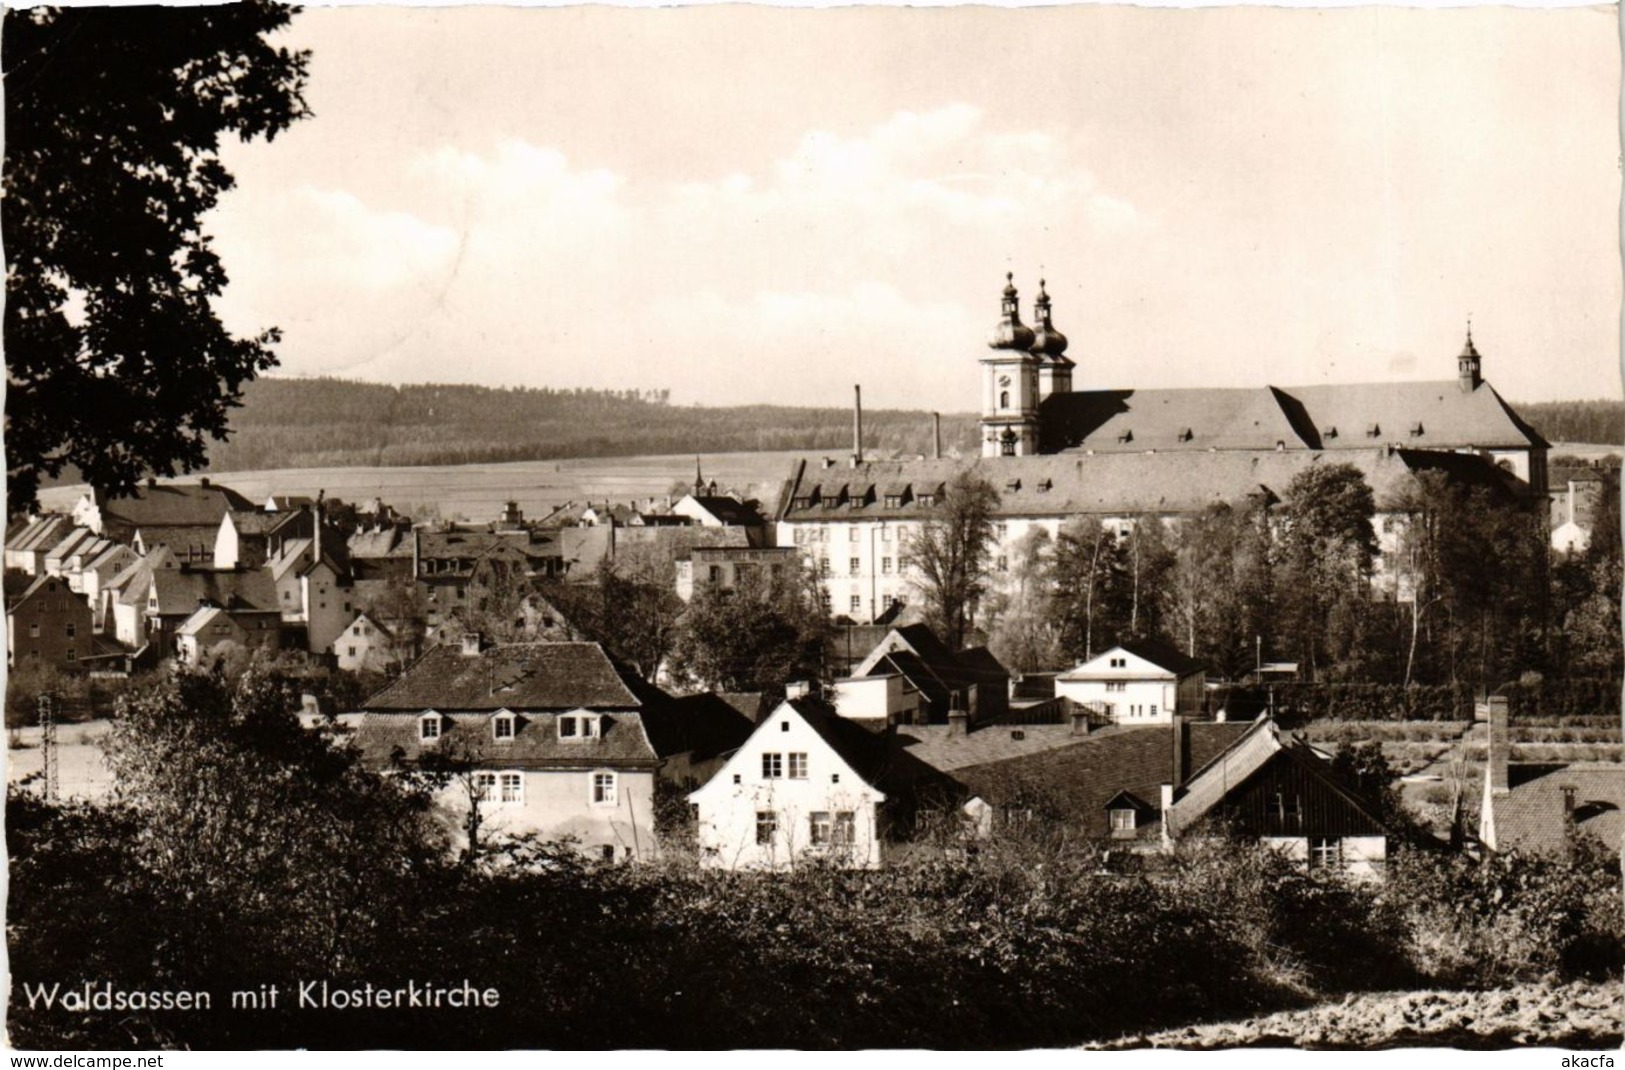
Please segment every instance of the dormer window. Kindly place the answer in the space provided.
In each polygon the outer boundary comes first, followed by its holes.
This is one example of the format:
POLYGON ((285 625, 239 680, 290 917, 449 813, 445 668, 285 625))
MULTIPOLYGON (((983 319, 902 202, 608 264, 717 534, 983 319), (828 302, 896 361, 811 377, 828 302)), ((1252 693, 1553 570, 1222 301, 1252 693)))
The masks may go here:
POLYGON ((564 741, 572 742, 589 740, 599 738, 601 731, 601 718, 597 715, 573 714, 559 717, 559 738, 564 741))
POLYGON ((1374 438, 1380 436, 1381 432, 1380 425, 1374 422, 1367 426, 1366 433, 1367 437, 1374 438))
POLYGON ((1193 430, 1188 427, 1181 430, 1178 436, 1178 440, 1182 442, 1190 442, 1194 437, 1193 430))
POLYGON ((810 496, 799 496, 794 499, 793 506, 795 509, 802 510, 811 508, 813 501, 810 496))
POLYGON ((1121 432, 1117 437, 1117 441, 1120 443, 1129 443, 1133 441, 1133 434, 1131 429, 1121 432))
POLYGON ((1109 811, 1110 831, 1113 838, 1132 838, 1135 833, 1137 821, 1136 811, 1132 808, 1114 808, 1109 811))
POLYGON ((1423 425, 1419 420, 1411 425, 1409 432, 1411 436, 1416 437, 1420 436, 1424 434, 1423 425))
POLYGON ((442 718, 438 713, 430 712, 423 714, 419 721, 419 737, 421 742, 432 742, 438 740, 442 734, 442 718))
POLYGON ((902 499, 901 495, 886 495, 884 501, 885 507, 889 509, 894 509, 901 508, 902 504, 902 499))
POLYGON ((1011 479, 1005 485, 1005 491, 1008 493, 1019 491, 1021 487, 1021 483, 1019 479, 1011 479))
POLYGON ((516 731, 516 718, 512 713, 503 712, 494 716, 492 720, 492 728, 493 740, 499 743, 510 742, 514 739, 516 731))
POLYGON ((1321 430, 1322 439, 1334 439, 1338 437, 1338 431, 1335 425, 1329 425, 1321 430))
POLYGON ((1046 493, 1051 490, 1053 485, 1052 480, 1046 477, 1036 485, 1038 492, 1042 493, 1046 493))

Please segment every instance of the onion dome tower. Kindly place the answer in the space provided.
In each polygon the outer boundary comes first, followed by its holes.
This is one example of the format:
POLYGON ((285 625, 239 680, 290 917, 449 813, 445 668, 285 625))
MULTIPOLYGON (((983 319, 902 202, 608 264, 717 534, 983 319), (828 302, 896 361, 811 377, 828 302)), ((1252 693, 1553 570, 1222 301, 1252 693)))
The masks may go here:
POLYGON ((1045 289, 1045 280, 1041 279, 1034 309, 1035 327, 1035 341, 1030 351, 1039 359, 1039 397, 1040 401, 1055 393, 1070 393, 1072 389, 1072 370, 1076 364, 1064 355, 1068 344, 1068 338, 1053 325, 1050 298, 1045 289))
POLYGON ((1036 340, 1035 332, 1020 321, 1018 292, 1013 282, 1013 274, 1007 273, 1007 283, 1002 294, 1001 317, 988 338, 989 352, 980 359, 983 369, 982 456, 1025 456, 1037 453, 1038 431, 1039 370, 1043 360, 1031 352, 1036 340))

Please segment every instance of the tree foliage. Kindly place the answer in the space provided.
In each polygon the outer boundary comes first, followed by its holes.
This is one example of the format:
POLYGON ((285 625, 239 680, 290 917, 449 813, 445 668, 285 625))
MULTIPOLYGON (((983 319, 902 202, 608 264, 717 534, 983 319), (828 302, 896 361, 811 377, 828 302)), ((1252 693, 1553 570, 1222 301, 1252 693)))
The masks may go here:
POLYGON ((40 481, 72 466, 94 485, 112 492, 130 488, 147 472, 169 475, 203 465, 208 441, 224 437, 228 411, 247 382, 274 364, 275 329, 241 340, 225 331, 212 307, 228 278, 203 229, 203 217, 234 182, 218 157, 222 135, 272 138, 307 113, 302 95, 308 56, 273 45, 268 36, 288 23, 291 8, 255 0, 222 6, 177 8, 39 8, 6 12, 3 39, 6 115, 3 217, 8 270, 4 333, 8 381, 6 406, 9 498, 12 511, 32 505, 40 481))
POLYGON ((824 675, 824 648, 833 626, 822 604, 817 578, 798 564, 781 573, 750 571, 731 590, 714 584, 698 590, 680 622, 672 657, 673 675, 694 686, 722 691, 755 692, 783 695, 786 683, 799 679, 821 679, 824 675))
POLYGON ((961 469, 946 486, 944 495, 904 548, 901 559, 905 570, 912 570, 914 584, 922 599, 925 622, 954 650, 964 647, 976 606, 987 589, 988 559, 994 543, 993 519, 999 500, 997 489, 970 469, 961 469))

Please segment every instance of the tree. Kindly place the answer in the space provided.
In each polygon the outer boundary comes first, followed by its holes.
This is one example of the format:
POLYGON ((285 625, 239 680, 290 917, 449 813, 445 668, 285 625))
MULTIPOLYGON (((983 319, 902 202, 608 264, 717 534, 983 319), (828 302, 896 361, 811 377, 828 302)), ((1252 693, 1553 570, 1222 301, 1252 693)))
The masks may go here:
POLYGON ((130 490, 148 471, 169 476, 205 463, 207 440, 225 437, 227 415, 247 381, 274 365, 275 328, 242 340, 227 333, 210 305, 228 281, 201 220, 234 181, 218 159, 221 135, 271 138, 308 113, 302 97, 308 55, 273 46, 267 36, 287 24, 292 8, 255 1, 203 8, 40 8, 6 13, 3 38, 6 108, 5 195, 0 210, 8 261, 4 327, 9 505, 13 513, 33 506, 41 479, 75 466, 92 485, 112 493, 130 490))
POLYGON ((1059 659, 1056 631, 1051 620, 1053 595, 1055 546, 1046 529, 1035 526, 1015 543, 1008 583, 993 598, 994 618, 988 645, 1000 662, 1016 672, 1032 672, 1054 667, 1059 659))
POLYGON ((925 621, 954 651, 964 646, 976 605, 986 589, 988 556, 994 540, 993 517, 1000 501, 996 488, 973 471, 965 468, 948 482, 943 497, 902 551, 902 566, 912 574, 912 583, 922 598, 925 621))
POLYGON ((1299 659, 1315 673, 1334 666, 1340 651, 1333 648, 1333 613, 1341 611, 1346 622, 1353 613, 1345 603, 1369 601, 1369 581, 1377 547, 1374 526, 1375 498, 1359 469, 1349 463, 1306 468, 1288 483, 1280 508, 1280 573, 1276 587, 1283 620, 1283 635, 1295 638, 1299 659))
POLYGON ((834 627, 822 604, 818 582, 811 572, 798 565, 782 573, 747 573, 731 590, 712 585, 697 592, 681 620, 673 651, 673 673, 696 685, 722 691, 764 692, 779 695, 791 680, 823 677, 825 643, 834 627))
POLYGON ((104 750, 117 786, 115 801, 129 810, 140 832, 131 849, 135 860, 159 889, 167 912, 158 923, 188 981, 233 981, 308 973, 339 974, 378 953, 412 916, 414 888, 435 870, 446 846, 435 829, 426 799, 399 781, 364 769, 355 750, 338 744, 332 732, 302 728, 296 715, 299 687, 256 664, 233 688, 217 675, 181 670, 159 685, 126 698, 104 750))
POLYGON ((1132 583, 1125 572, 1123 546, 1114 533, 1107 531, 1095 517, 1083 517, 1068 523, 1061 529, 1056 545, 1054 570, 1056 589, 1051 611, 1061 651, 1071 657, 1092 658, 1097 647, 1123 630, 1123 615, 1115 611, 1129 602, 1132 583))
POLYGON ((543 584, 541 594, 585 637, 604 646, 610 653, 630 664, 645 680, 654 681, 672 648, 683 606, 675 591, 671 563, 648 556, 637 559, 625 554, 619 563, 603 558, 588 580, 576 582, 552 581, 543 584))

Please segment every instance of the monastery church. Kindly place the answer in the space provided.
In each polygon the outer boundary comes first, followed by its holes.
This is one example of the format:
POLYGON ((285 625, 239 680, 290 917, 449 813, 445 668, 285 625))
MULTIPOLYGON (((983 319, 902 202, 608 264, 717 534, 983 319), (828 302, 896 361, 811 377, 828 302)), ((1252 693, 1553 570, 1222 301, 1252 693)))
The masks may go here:
MULTIPOLYGON (((1379 515, 1411 485, 1411 475, 1429 469, 1530 502, 1546 497, 1548 444, 1487 383, 1470 327, 1452 380, 1276 387, 1075 390, 1067 337, 1056 327, 1042 279, 1033 308, 1033 327, 1022 322, 1014 278, 1008 275, 998 319, 982 357, 981 458, 968 460, 868 461, 856 436, 850 465, 802 460, 795 462, 776 512, 778 546, 797 546, 823 579, 832 610, 860 621, 875 619, 912 594, 900 562, 901 543, 928 514, 956 472, 970 466, 1000 492, 994 570, 1005 569, 1012 545, 1035 525, 1055 536, 1064 521, 1088 515, 1124 535, 1138 517, 1152 515, 1169 520, 1258 495, 1277 500, 1295 475, 1317 465, 1353 464, 1375 492, 1379 515)), ((1383 549, 1393 548, 1394 526, 1378 521, 1383 549)))

